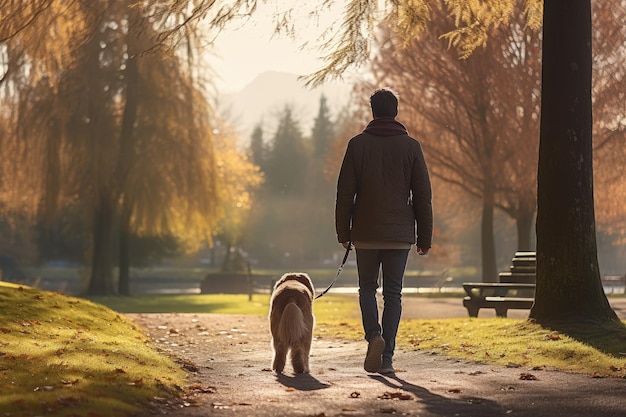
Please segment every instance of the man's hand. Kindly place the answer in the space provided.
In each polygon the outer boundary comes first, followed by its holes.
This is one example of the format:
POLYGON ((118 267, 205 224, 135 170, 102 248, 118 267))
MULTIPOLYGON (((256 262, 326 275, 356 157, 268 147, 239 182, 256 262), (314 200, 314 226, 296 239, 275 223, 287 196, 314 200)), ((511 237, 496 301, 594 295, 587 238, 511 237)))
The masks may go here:
POLYGON ((416 247, 416 251, 418 255, 427 255, 429 252, 430 248, 424 248, 416 247))
POLYGON ((342 247, 343 245, 344 249, 348 249, 348 247, 351 251, 352 250, 354 246, 349 242, 342 242, 342 247))

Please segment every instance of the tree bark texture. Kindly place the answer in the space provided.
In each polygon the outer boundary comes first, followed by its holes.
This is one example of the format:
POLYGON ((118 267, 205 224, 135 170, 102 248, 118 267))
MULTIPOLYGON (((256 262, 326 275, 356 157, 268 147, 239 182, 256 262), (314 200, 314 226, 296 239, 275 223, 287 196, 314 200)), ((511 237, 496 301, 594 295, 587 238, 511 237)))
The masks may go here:
POLYGON ((591 72, 591 0, 546 0, 544 4, 541 125, 538 174, 537 251, 537 274, 535 303, 529 316, 541 323, 555 322, 602 321, 617 319, 606 298, 601 283, 597 252, 593 192, 591 72))
POLYGON ((522 213, 517 216, 516 221, 517 235, 518 239, 517 250, 520 251, 532 251, 533 249, 531 243, 532 239, 531 238, 533 221, 535 213, 533 209, 532 211, 526 213, 522 213))
POLYGON ((130 224, 131 215, 127 196, 122 203, 122 207, 120 216, 119 237, 119 262, 118 264, 119 270, 118 291, 119 295, 127 296, 131 295, 130 286, 130 261, 131 257, 130 253, 131 249, 130 242, 131 229, 130 224))
POLYGON ((131 207, 132 191, 129 186, 128 181, 132 165, 136 158, 135 149, 135 131, 134 127, 137 121, 137 115, 139 104, 137 86, 139 82, 138 59, 132 46, 132 41, 129 41, 129 53, 132 54, 126 62, 126 68, 124 72, 126 97, 120 132, 120 151, 117 168, 118 184, 122 201, 121 205, 119 239, 119 260, 118 264, 119 272, 118 291, 120 295, 130 295, 130 259, 131 207))
POLYGON ((111 258, 112 229, 113 221, 113 204, 107 196, 102 195, 94 212, 93 229, 93 248, 91 274, 87 295, 109 295, 114 293, 114 289, 112 277, 111 258))
POLYGON ((486 184, 483 195, 483 202, 481 226, 481 241, 482 273, 483 282, 498 282, 498 277, 496 261, 495 244, 493 224, 494 224, 494 211, 495 207, 494 198, 494 192, 493 188, 490 184, 486 184))

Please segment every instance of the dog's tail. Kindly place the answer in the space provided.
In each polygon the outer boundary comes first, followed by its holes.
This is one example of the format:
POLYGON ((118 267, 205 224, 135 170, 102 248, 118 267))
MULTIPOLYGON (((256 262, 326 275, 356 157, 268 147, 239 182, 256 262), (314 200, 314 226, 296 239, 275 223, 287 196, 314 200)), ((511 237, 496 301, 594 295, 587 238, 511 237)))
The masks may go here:
POLYGON ((278 331, 279 339, 285 344, 289 345, 300 340, 306 336, 310 330, 305 322, 303 313, 295 302, 290 302, 285 306, 279 325, 278 331))

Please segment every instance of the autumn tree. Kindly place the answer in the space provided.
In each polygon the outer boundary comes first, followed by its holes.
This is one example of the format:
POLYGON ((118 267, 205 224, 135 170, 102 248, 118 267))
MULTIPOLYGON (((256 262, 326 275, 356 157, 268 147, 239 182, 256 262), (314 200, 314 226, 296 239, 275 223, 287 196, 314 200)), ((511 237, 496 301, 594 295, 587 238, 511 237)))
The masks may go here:
POLYGON ((591 6, 594 26, 603 30, 593 30, 593 76, 592 80, 594 156, 594 168, 596 213, 598 222, 598 230, 607 234, 615 245, 623 245, 626 241, 626 177, 626 154, 622 151, 626 145, 626 86, 624 82, 626 75, 626 30, 623 23, 626 18, 626 4, 622 2, 606 2, 594 1, 591 6))
POLYGON ((481 228, 482 278, 486 281, 497 281, 496 252, 494 229, 495 209, 501 209, 515 219, 518 226, 518 250, 529 250, 532 222, 535 211, 535 172, 538 137, 538 57, 539 53, 537 37, 522 32, 519 22, 514 21, 491 36, 488 46, 476 51, 467 59, 459 60, 455 51, 450 51, 437 34, 451 30, 455 24, 448 16, 444 4, 440 3, 431 9, 431 31, 407 45, 394 35, 393 28, 385 29, 388 34, 372 64, 376 85, 392 85, 398 90, 404 103, 401 118, 424 146, 432 175, 443 180, 449 193, 467 193, 482 203, 481 228))
POLYGON ((222 271, 240 271, 243 267, 243 260, 238 256, 246 239, 245 233, 249 230, 250 216, 256 198, 256 194, 263 180, 259 167, 251 162, 246 155, 236 148, 236 135, 225 123, 220 129, 216 139, 218 178, 221 185, 219 188, 222 195, 220 199, 223 215, 214 234, 225 246, 226 254, 221 267, 222 271))
MULTIPOLYGON (((217 218, 218 208, 210 109, 192 66, 192 55, 182 53, 194 50, 193 29, 200 17, 211 15, 210 24, 217 27, 234 16, 235 7, 246 8, 247 2, 226 5, 209 3, 190 9, 180 1, 168 1, 149 6, 121 0, 114 2, 11 2, 2 11, 0 32, 6 58, 2 80, 14 94, 18 127, 13 147, 18 163, 12 177, 16 189, 31 191, 32 210, 52 219, 64 204, 75 201, 83 207, 87 224, 92 224, 91 273, 88 292, 95 294, 114 292, 111 270, 113 231, 119 230, 122 266, 121 271, 128 271, 127 244, 129 234, 173 234, 189 242, 208 237, 217 218), (178 44, 187 46, 185 50, 173 48, 178 44)), ((127 281, 122 272, 120 292, 128 292, 127 281)))
MULTIPOLYGON (((535 303, 530 317, 542 323, 569 324, 582 322, 616 322, 616 316, 610 306, 602 289, 597 254, 593 192, 592 145, 592 111, 591 80, 592 53, 591 0, 566 1, 548 0, 481 2, 454 0, 446 3, 455 20, 456 28, 442 35, 465 57, 486 44, 490 33, 509 22, 517 3, 524 4, 528 25, 537 29, 543 19, 540 135, 537 202, 537 282, 535 303)), ((365 62, 369 55, 370 36, 375 37, 373 23, 378 20, 376 2, 355 0, 349 3, 344 19, 343 29, 327 58, 327 66, 308 79, 314 84, 334 75, 339 76, 347 67, 365 62)), ((430 15, 429 1, 391 2, 392 13, 386 15, 396 21, 395 29, 408 41, 423 34, 430 15)))

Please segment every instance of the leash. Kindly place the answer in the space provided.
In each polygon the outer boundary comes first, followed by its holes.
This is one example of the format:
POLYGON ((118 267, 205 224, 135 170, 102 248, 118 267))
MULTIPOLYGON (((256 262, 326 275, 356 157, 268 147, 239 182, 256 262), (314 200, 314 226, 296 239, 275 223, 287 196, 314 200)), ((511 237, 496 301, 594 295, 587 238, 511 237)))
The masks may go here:
POLYGON ((313 299, 317 299, 321 297, 327 293, 333 286, 336 282, 348 258, 352 245, 351 241, 350 241, 347 248, 342 261, 337 271, 336 275, 334 279, 326 289, 313 299))

